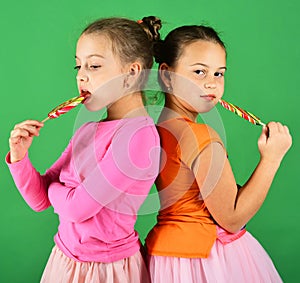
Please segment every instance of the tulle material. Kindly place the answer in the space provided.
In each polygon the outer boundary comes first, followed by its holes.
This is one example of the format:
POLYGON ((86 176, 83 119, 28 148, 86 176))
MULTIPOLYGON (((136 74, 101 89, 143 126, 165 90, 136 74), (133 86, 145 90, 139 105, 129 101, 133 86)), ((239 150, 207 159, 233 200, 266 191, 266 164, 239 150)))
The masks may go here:
POLYGON ((218 239, 215 243, 208 258, 182 258, 158 256, 148 256, 148 262, 149 270, 152 282, 157 283, 229 283, 252 283, 256 282, 269 283, 280 283, 282 280, 269 256, 259 243, 249 232, 245 232, 241 237, 231 242, 224 245, 218 239))
POLYGON ((138 252, 132 256, 115 262, 110 263, 88 262, 77 262, 63 254, 55 245, 54 247, 42 276, 41 283, 116 283, 139 283, 141 282, 150 283, 149 274, 144 260, 140 252, 138 252))

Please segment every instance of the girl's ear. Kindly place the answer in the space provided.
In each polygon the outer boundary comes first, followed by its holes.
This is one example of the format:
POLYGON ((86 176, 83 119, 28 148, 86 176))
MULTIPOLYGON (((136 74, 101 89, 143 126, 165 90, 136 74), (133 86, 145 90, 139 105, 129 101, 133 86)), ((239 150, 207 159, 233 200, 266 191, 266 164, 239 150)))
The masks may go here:
POLYGON ((159 68, 159 73, 161 80, 163 83, 166 89, 172 89, 171 78, 171 69, 166 63, 162 63, 159 68))
POLYGON ((134 86, 140 75, 142 71, 142 67, 140 63, 139 62, 135 62, 131 64, 130 63, 127 73, 127 75, 125 75, 124 80, 124 86, 129 89, 130 88, 134 86))
POLYGON ((139 75, 140 71, 141 73, 142 68, 141 64, 137 62, 135 62, 130 65, 129 73, 131 76, 135 76, 139 75))

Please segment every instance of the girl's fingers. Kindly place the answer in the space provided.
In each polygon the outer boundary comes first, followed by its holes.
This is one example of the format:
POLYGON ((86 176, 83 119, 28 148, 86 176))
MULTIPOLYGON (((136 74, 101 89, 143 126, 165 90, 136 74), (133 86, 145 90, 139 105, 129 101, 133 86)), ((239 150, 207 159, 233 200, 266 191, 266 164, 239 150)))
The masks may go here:
POLYGON ((265 144, 267 140, 268 136, 268 132, 269 130, 267 126, 265 126, 262 128, 262 132, 259 138, 259 143, 261 143, 265 144))
POLYGON ((23 137, 25 138, 31 136, 29 135, 34 135, 31 132, 23 128, 18 128, 14 130, 11 133, 10 139, 11 138, 23 137))
POLYGON ((284 126, 284 132, 289 135, 290 134, 289 129, 287 126, 284 126))
POLYGON ((11 137, 15 137, 18 135, 25 137, 30 136, 38 136, 39 134, 40 128, 43 127, 43 123, 41 123, 37 121, 33 121, 29 120, 16 125, 11 133, 11 137))
POLYGON ((36 120, 27 120, 25 121, 24 121, 16 125, 15 124, 15 128, 23 127, 25 125, 29 125, 37 127, 43 127, 44 124, 43 123, 36 120))
POLYGON ((269 137, 272 137, 276 132, 277 134, 278 130, 277 123, 275 122, 269 122, 267 125, 267 126, 269 130, 269 137))
POLYGON ((11 133, 11 137, 25 137, 23 138, 34 136, 38 136, 39 134, 39 130, 33 126, 26 125, 21 128, 15 128, 11 133))
POLYGON ((290 134, 289 131, 288 127, 284 125, 279 122, 271 122, 267 124, 269 125, 268 126, 270 130, 271 135, 273 136, 278 133, 282 134, 286 134, 288 135, 290 134))
POLYGON ((278 121, 277 125, 278 127, 278 131, 281 133, 285 133, 284 126, 280 123, 278 121))

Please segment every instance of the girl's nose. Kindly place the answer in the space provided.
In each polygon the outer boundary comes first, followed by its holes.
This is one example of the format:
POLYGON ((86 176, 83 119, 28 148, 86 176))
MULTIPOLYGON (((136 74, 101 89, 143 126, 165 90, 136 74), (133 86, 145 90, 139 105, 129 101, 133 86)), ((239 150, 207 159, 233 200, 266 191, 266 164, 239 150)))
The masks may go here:
POLYGON ((216 88, 216 84, 213 82, 208 82, 204 84, 204 87, 208 89, 212 89, 216 88))
POLYGON ((79 82, 79 81, 83 82, 87 82, 88 80, 88 76, 82 72, 79 71, 76 77, 77 81, 79 82))
POLYGON ((204 83, 204 87, 208 89, 212 89, 217 87, 216 86, 215 77, 211 77, 213 78, 208 78, 206 82, 204 83))

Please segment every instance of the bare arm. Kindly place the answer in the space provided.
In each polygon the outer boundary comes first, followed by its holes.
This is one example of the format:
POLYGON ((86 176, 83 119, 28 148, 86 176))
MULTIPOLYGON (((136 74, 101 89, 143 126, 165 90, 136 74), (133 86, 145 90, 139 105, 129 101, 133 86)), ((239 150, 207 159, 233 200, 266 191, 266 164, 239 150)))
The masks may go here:
POLYGON ((261 157, 259 163, 249 179, 241 189, 237 190, 236 182, 224 149, 220 143, 213 143, 206 147, 198 156, 193 165, 193 170, 202 195, 206 205, 211 214, 218 224, 230 232, 236 232, 244 226, 256 213, 264 202, 275 175, 280 165, 282 159, 290 147, 292 142, 289 132, 287 127, 274 122, 268 124, 269 133, 265 127, 258 141, 258 145, 261 157))

